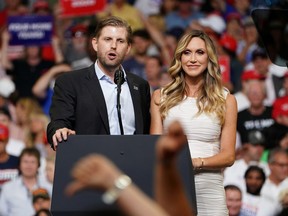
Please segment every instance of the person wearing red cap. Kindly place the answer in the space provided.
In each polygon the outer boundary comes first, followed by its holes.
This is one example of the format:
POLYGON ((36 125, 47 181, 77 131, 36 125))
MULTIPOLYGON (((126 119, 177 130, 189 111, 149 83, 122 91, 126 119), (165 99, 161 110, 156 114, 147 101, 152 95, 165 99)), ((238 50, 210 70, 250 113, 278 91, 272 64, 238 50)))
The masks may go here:
POLYGON ((268 149, 275 148, 273 147, 279 146, 281 139, 283 139, 287 133, 288 131, 288 96, 284 96, 277 99, 275 101, 273 105, 272 116, 275 121, 274 124, 265 130, 265 133, 267 137, 268 142, 268 149))
POLYGON ((38 188, 32 192, 33 199, 32 197, 33 208, 34 208, 36 213, 42 209, 44 209, 49 210, 51 205, 51 198, 47 189, 43 188, 38 188))
POLYGON ((219 42, 218 50, 219 56, 219 60, 221 60, 222 56, 228 59, 229 64, 227 68, 230 68, 229 77, 230 75, 230 85, 231 85, 229 89, 231 92, 238 92, 241 88, 241 81, 240 77, 242 73, 243 69, 243 66, 238 59, 236 55, 237 45, 238 47, 238 42, 232 36, 227 33, 225 33, 220 37, 219 42))
POLYGON ((246 71, 251 69, 254 70, 266 77, 265 82, 266 87, 267 91, 267 95, 265 101, 265 105, 267 105, 272 106, 272 105, 276 98, 280 96, 279 93, 282 86, 283 79, 282 78, 287 70, 285 67, 281 67, 276 65, 272 63, 265 49, 263 48, 256 48, 252 53, 252 62, 245 66, 246 71))
POLYGON ((71 37, 71 41, 69 41, 67 45, 64 46, 64 48, 63 55, 66 62, 71 65, 72 69, 77 70, 77 69, 81 69, 89 66, 93 63, 90 58, 88 52, 88 42, 89 37, 88 28, 86 25, 79 23, 80 24, 76 24, 70 29, 71 37))
MULTIPOLYGON (((264 82, 255 81, 247 90, 247 97, 249 101, 250 105, 248 108, 238 112, 237 130, 239 134, 241 139, 242 147, 246 144, 248 140, 248 136, 249 132, 256 130, 262 131, 262 130, 271 126, 274 122, 272 115, 272 106, 264 106, 264 101, 266 97, 266 88, 264 82)), ((259 75, 254 75, 257 76, 259 75)))
POLYGON ((2 124, 0 124, 0 195, 1 193, 1 188, 4 183, 10 180, 15 179, 18 174, 18 172, 19 158, 15 156, 9 155, 6 150, 6 147, 8 143, 9 137, 9 131, 8 127, 7 127, 2 124))
POLYGON ((231 12, 227 14, 226 19, 226 33, 230 35, 238 41, 236 42, 243 40, 243 27, 241 21, 241 15, 237 12, 231 12))
POLYGON ((241 90, 237 92, 234 93, 235 96, 237 101, 238 111, 239 112, 250 107, 250 103, 247 97, 247 92, 250 87, 255 83, 261 81, 262 83, 265 79, 265 76, 260 75, 257 71, 253 70, 245 70, 242 72, 241 79, 241 90))
POLYGON ((38 15, 48 15, 52 12, 51 11, 49 4, 46 0, 36 0, 33 5, 33 13, 36 13, 38 15))

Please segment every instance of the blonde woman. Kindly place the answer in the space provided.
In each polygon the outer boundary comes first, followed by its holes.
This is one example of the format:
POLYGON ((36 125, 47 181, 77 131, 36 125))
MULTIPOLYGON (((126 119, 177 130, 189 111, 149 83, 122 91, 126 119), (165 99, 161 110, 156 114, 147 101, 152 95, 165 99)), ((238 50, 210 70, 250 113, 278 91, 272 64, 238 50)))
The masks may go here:
POLYGON ((172 63, 168 71, 172 78, 172 80, 167 86, 160 90, 156 90, 153 94, 151 104, 151 134, 161 134, 167 130, 167 127, 172 121, 177 120, 181 123, 187 136, 194 169, 195 169, 195 182, 198 216, 221 216, 228 215, 228 212, 225 201, 225 195, 223 183, 222 169, 233 164, 235 159, 236 124, 237 118, 237 104, 234 96, 230 94, 228 90, 223 87, 221 79, 221 74, 218 62, 216 50, 212 41, 207 34, 201 31, 194 30, 183 35, 178 44, 175 53, 172 63))

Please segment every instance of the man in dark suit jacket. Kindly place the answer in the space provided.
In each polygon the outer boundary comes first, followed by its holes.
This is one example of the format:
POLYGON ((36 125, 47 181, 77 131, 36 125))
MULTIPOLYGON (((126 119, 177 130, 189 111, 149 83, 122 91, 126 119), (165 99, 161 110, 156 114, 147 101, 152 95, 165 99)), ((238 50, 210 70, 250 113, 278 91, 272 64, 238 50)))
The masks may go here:
POLYGON ((119 69, 123 71, 125 80, 122 85, 121 96, 121 115, 124 115, 123 122, 124 134, 148 134, 150 126, 150 88, 148 82, 137 76, 124 71, 124 69, 121 65, 125 57, 130 52, 132 37, 132 31, 129 25, 124 21, 116 17, 110 17, 99 22, 96 30, 96 34, 92 41, 93 48, 97 53, 97 58, 96 63, 87 68, 63 74, 56 80, 50 113, 51 121, 47 128, 47 136, 52 148, 56 149, 58 143, 67 139, 68 135, 77 134, 120 134, 118 120, 115 120, 117 115, 116 106, 116 92, 117 86, 114 82, 114 75, 119 69))

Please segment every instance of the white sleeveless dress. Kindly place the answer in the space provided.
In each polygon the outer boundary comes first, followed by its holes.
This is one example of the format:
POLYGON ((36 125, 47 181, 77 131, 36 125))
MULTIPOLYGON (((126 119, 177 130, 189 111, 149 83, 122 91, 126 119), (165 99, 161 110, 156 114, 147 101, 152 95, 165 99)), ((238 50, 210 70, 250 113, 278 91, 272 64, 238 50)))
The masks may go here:
MULTIPOLYGON (((195 115, 198 111, 196 103, 196 98, 186 97, 180 104, 170 109, 163 123, 165 132, 172 121, 177 120, 181 123, 187 136, 191 157, 194 158, 202 157, 203 158, 212 156, 218 153, 220 149, 220 142, 221 126, 216 117, 203 114, 196 116, 195 115)), ((226 203, 225 193, 223 183, 223 174, 220 169, 215 171, 202 170, 196 173, 195 174, 195 184, 198 216, 224 216, 228 215, 228 211, 226 203)))

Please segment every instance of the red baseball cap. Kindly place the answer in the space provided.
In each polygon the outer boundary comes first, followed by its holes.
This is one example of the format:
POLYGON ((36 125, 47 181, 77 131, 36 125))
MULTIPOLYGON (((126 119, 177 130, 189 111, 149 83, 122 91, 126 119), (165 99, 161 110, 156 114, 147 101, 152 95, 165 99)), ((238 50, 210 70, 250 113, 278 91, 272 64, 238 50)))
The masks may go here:
POLYGON ((280 115, 288 116, 288 96, 284 96, 284 97, 277 98, 274 103, 273 105, 272 116, 275 119, 280 115))
POLYGON ((87 33, 87 26, 86 26, 82 24, 77 24, 71 28, 71 32, 73 37, 77 37, 86 35, 87 33))
POLYGON ((230 12, 226 17, 226 21, 229 22, 232 20, 237 20, 240 24, 241 22, 241 15, 237 12, 230 12))
POLYGON ((253 79, 256 80, 263 80, 267 77, 263 75, 262 75, 256 71, 254 70, 246 70, 248 71, 244 71, 242 74, 241 79, 242 81, 253 80, 253 79))
POLYGON ((3 141, 8 140, 9 136, 9 131, 8 127, 4 126, 6 125, 0 124, 0 141, 3 141))
POLYGON ((220 39, 219 41, 220 45, 224 47, 225 48, 230 51, 235 52, 237 48, 237 43, 236 39, 235 39, 231 36, 227 34, 223 34, 223 35, 220 39))
POLYGON ((50 10, 49 3, 47 1, 43 0, 36 0, 34 4, 33 5, 33 11, 42 10, 50 10))

